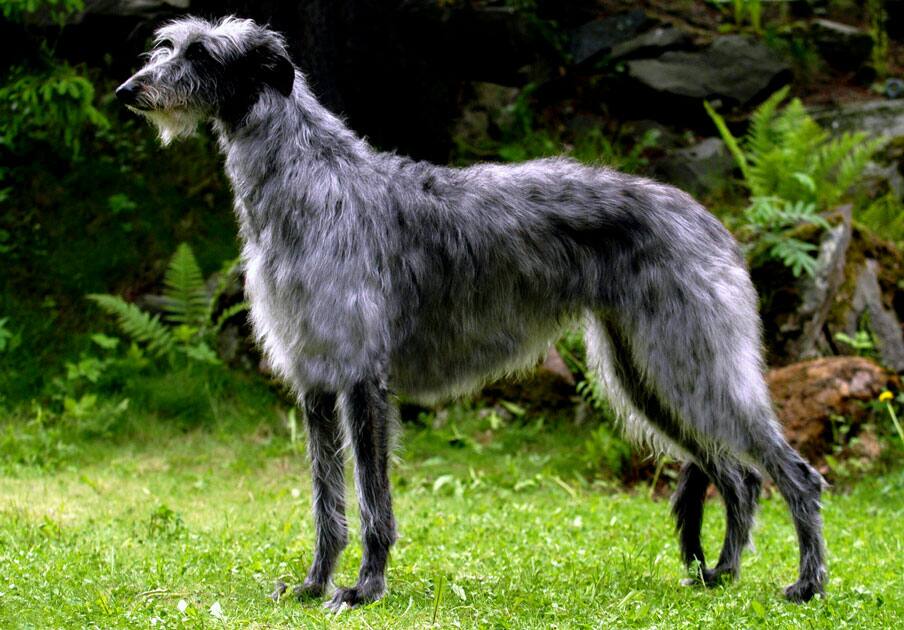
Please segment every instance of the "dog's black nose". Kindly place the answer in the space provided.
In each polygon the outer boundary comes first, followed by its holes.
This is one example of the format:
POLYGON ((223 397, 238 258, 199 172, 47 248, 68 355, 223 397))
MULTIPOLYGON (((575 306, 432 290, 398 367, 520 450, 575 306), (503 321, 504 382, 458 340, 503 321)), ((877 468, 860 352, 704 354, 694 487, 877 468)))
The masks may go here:
POLYGON ((137 100, 140 90, 140 86, 138 82, 129 80, 125 82, 116 89, 115 94, 118 99, 124 104, 129 105, 133 105, 137 100))

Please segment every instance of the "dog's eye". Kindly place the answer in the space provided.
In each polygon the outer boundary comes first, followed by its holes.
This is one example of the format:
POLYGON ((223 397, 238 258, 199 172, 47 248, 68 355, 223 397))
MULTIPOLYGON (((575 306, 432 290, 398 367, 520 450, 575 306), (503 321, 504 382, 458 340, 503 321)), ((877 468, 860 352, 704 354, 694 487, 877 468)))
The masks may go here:
POLYGON ((195 41, 188 45, 185 50, 184 55, 188 60, 196 60, 204 58, 207 54, 207 52, 203 44, 199 41, 195 41))

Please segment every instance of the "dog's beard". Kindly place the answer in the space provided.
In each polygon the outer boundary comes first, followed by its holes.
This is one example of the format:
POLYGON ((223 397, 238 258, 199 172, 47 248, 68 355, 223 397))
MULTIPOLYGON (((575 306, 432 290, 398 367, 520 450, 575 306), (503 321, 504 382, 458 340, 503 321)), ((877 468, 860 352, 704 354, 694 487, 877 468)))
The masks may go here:
POLYGON ((196 131, 202 117, 195 112, 184 110, 142 110, 132 109, 149 120, 157 129, 161 143, 165 146, 169 145, 173 140, 192 136, 196 131))

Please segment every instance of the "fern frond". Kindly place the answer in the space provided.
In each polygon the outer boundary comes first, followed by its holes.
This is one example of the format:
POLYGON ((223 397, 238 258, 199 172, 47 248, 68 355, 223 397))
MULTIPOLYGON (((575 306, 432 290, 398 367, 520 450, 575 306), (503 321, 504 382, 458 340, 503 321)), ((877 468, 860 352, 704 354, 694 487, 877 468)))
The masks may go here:
POLYGON ((845 133, 826 142, 816 150, 813 156, 813 167, 811 173, 815 180, 824 183, 833 179, 835 172, 845 156, 857 147, 866 137, 861 133, 845 133))
POLYGON ((836 193, 832 198, 826 199, 827 205, 834 205, 859 180, 870 161, 887 143, 887 139, 883 137, 862 141, 848 153, 844 157, 839 165, 832 191, 836 193))
POLYGON ((716 126, 729 151, 734 158, 740 169, 745 180, 749 180, 749 166, 747 158, 744 152, 739 145, 738 141, 728 128, 723 117, 713 108, 709 102, 704 100, 703 104, 706 111, 716 126))
POLYGON ((794 276, 799 277, 803 272, 812 277, 816 272, 817 260, 809 253, 819 249, 814 245, 795 238, 783 237, 775 240, 770 249, 770 255, 782 261, 784 265, 790 268, 794 276))
POLYGON ((785 86, 774 93, 765 101, 757 107, 751 116, 750 123, 744 142, 744 147, 754 162, 778 145, 778 135, 774 127, 776 112, 779 105, 788 95, 791 86, 785 86))
POLYGON ((248 310, 249 306, 247 302, 240 302, 225 309, 219 314, 214 324, 211 332, 214 334, 218 333, 222 327, 230 318, 239 313, 248 310))
POLYGON ((195 361, 212 365, 217 365, 221 363, 215 351, 210 348, 206 343, 202 342, 197 344, 182 346, 180 349, 184 352, 186 356, 195 361))
MULTIPOLYGON (((241 259, 237 257, 231 260, 225 261, 222 266, 215 286, 212 293, 209 297, 204 321, 206 326, 213 322, 214 311, 220 298, 228 287, 233 277, 237 275, 241 272, 241 259)), ((214 324, 213 331, 215 334, 225 320, 219 321, 214 324)))
POLYGON ((202 272, 188 243, 180 243, 167 268, 164 280, 165 307, 169 320, 178 324, 185 324, 200 329, 208 322, 207 315, 210 302, 202 272))
POLYGON ((145 344, 148 350, 153 356, 160 357, 168 355, 173 351, 176 341, 170 330, 162 323, 157 315, 152 316, 141 310, 135 305, 127 302, 118 296, 103 294, 89 294, 87 297, 96 303, 104 311, 116 317, 120 329, 134 341, 145 344))

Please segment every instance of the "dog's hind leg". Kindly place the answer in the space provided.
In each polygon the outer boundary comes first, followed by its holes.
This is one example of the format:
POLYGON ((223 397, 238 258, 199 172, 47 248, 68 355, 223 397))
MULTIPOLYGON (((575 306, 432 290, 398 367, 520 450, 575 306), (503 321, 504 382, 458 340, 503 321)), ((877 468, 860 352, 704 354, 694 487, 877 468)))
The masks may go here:
POLYGON ((355 476, 360 512, 363 546, 363 556, 357 582, 353 587, 339 589, 326 606, 337 611, 345 604, 354 606, 379 599, 385 592, 385 571, 390 550, 396 539, 396 527, 392 507, 388 470, 391 435, 389 399, 387 389, 376 381, 360 382, 349 389, 343 400, 348 432, 355 457, 355 476))
POLYGON ((724 542, 717 564, 711 569, 703 569, 701 575, 703 582, 709 586, 717 585, 725 575, 733 579, 738 577, 740 570, 740 562, 742 551, 749 543, 761 485, 761 476, 755 471, 728 458, 706 466, 723 500, 726 512, 726 526, 724 542))
POLYGON ((825 567, 820 498, 824 482, 822 476, 805 461, 784 439, 776 429, 759 436, 749 455, 760 463, 775 483, 789 507, 797 532, 799 544, 799 580, 785 589, 785 595, 790 601, 801 602, 807 601, 817 594, 823 594, 827 576, 825 567))
POLYGON ((785 591, 791 601, 805 601, 823 591, 826 578, 820 504, 822 477, 783 439, 760 367, 759 337, 754 313, 733 314, 726 308, 726 313, 712 309, 674 313, 664 322, 661 313, 620 325, 604 321, 621 381, 644 416, 654 425, 657 434, 671 439, 707 472, 722 493, 728 513, 726 543, 715 572, 736 574, 740 552, 748 539, 760 484, 757 474, 746 468, 736 468, 739 457, 747 459, 771 476, 788 504, 797 532, 800 551, 800 573, 798 581, 785 591), (684 330, 681 336, 663 334, 666 329, 684 330), (708 327, 694 324, 709 319, 708 327))
POLYGON ((345 514, 345 497, 343 447, 341 426, 336 413, 336 395, 329 393, 314 391, 304 394, 303 401, 308 438, 308 451, 312 467, 313 505, 316 534, 314 559, 304 583, 293 590, 297 598, 318 597, 323 595, 328 585, 339 555, 347 543, 348 538, 345 514))
POLYGON ((694 462, 690 461, 683 464, 680 472, 676 490, 672 498, 672 511, 676 521, 676 525, 683 561, 689 570, 697 565, 701 569, 705 567, 705 558, 700 539, 706 494, 710 481, 704 470, 694 462))
POLYGON ((738 576, 741 553, 748 542, 759 493, 760 479, 756 472, 740 464, 732 455, 701 442, 691 427, 677 414, 675 406, 666 403, 648 381, 648 377, 641 369, 625 334, 613 323, 601 318, 594 325, 592 350, 600 365, 600 372, 608 390, 626 400, 615 406, 629 409, 626 415, 636 424, 640 422, 649 426, 635 427, 634 432, 661 450, 675 451, 689 462, 683 467, 673 501, 673 507, 683 559, 688 567, 698 566, 697 579, 708 585, 717 584, 724 575, 738 576), (726 511, 726 535, 719 559, 714 569, 707 569, 700 539, 705 493, 711 479, 722 496, 726 511))

